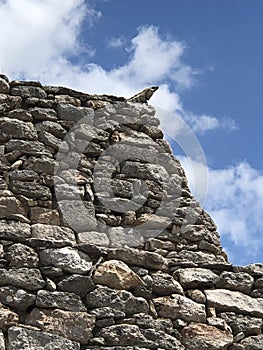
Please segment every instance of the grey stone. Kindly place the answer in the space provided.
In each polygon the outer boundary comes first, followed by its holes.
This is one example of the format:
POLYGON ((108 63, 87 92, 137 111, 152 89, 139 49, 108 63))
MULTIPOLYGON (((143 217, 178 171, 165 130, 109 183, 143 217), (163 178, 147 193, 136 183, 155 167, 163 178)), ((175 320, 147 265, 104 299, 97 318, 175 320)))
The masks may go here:
POLYGON ((222 272, 216 284, 217 288, 221 288, 243 292, 243 293, 248 294, 250 293, 253 285, 254 280, 252 276, 251 277, 248 273, 242 272, 238 272, 236 273, 230 272, 224 271, 226 272, 222 272))
POLYGON ((178 282, 170 275, 166 273, 158 272, 151 274, 153 281, 153 292, 158 296, 164 296, 169 295, 174 293, 183 295, 184 294, 183 289, 179 282, 178 282))
POLYGON ((166 260, 161 256, 158 254, 151 252, 144 251, 133 248, 118 248, 114 249, 109 249, 108 259, 113 259, 120 260, 124 262, 129 265, 138 266, 148 268, 155 270, 167 270, 166 260))
POLYGON ((97 221, 95 215, 95 209, 93 203, 89 202, 83 202, 79 200, 60 200, 58 204, 64 220, 69 224, 71 228, 78 232, 82 232, 93 231, 97 228, 97 221))
POLYGON ((66 338, 79 343, 83 344, 87 344, 92 336, 92 331, 95 325, 95 316, 91 315, 86 312, 77 312, 61 310, 57 309, 53 310, 41 309, 34 308, 28 316, 27 315, 26 323, 39 328, 43 331, 66 338))
POLYGON ((149 313, 149 308, 148 304, 144 298, 138 297, 134 297, 130 292, 126 291, 119 291, 109 288, 105 286, 97 286, 97 288, 88 294, 87 293, 86 302, 88 308, 97 308, 108 307, 109 305, 113 308, 124 312, 128 315, 139 313, 149 313))
POLYGON ((17 243, 12 245, 7 249, 6 258, 9 263, 9 266, 13 268, 20 268, 24 267, 27 268, 37 268, 38 266, 39 260, 38 255, 32 248, 20 243, 17 243))
POLYGON ((55 162, 54 159, 51 158, 46 156, 41 156, 40 158, 32 157, 34 156, 30 157, 25 161, 24 166, 25 169, 33 170, 36 172, 41 174, 45 173, 53 175, 54 173, 55 162))
POLYGON ((52 158, 52 153, 46 148, 44 144, 38 141, 19 140, 13 139, 15 140, 9 140, 6 144, 6 150, 7 152, 11 152, 15 150, 19 150, 22 153, 26 155, 39 156, 47 156, 52 158))
POLYGON ((30 112, 24 109, 14 109, 8 113, 8 117, 10 118, 17 119, 19 120, 32 122, 33 120, 32 116, 30 112))
POLYGON ((49 350, 59 350, 63 349, 72 350, 80 350, 80 344, 65 338, 48 333, 31 329, 28 329, 23 327, 19 327, 15 326, 16 327, 12 327, 8 330, 9 350, 38 350, 42 349, 49 350))
POLYGON ((32 268, 12 268, 8 270, 2 269, 0 269, 0 286, 10 285, 16 287, 28 290, 32 290, 33 291, 41 289, 45 284, 45 282, 42 277, 41 274, 38 269, 32 268))
POLYGON ((94 123, 94 113, 93 109, 85 107, 76 107, 70 104, 59 104, 57 110, 59 119, 67 120, 77 122, 82 119, 84 118, 85 122, 91 125, 95 124, 94 123))
POLYGON ((206 322, 206 315, 205 306, 200 304, 196 303, 190 299, 183 296, 176 294, 172 294, 174 295, 161 297, 153 299, 154 304, 157 312, 160 318, 161 317, 175 319, 179 318, 188 322, 206 322))
POLYGON ((46 120, 36 124, 35 127, 37 131, 45 131, 52 134, 56 137, 62 139, 64 138, 67 132, 59 123, 51 121, 46 120))
POLYGON ((9 83, 5 80, 1 78, 0 79, 0 93, 3 94, 8 94, 10 92, 10 88, 9 83))
POLYGON ((85 254, 77 250, 70 247, 65 247, 57 249, 47 249, 39 253, 40 260, 43 265, 52 265, 55 267, 61 268, 63 271, 71 273, 84 274, 90 271, 92 264, 89 257, 85 254))
POLYGON ((254 335, 258 335, 261 333, 261 329, 263 325, 263 321, 262 318, 258 318, 244 315, 240 315, 236 314, 233 312, 227 312, 219 314, 219 317, 225 320, 229 325, 232 329, 234 335, 239 334, 237 333, 244 332, 245 336, 254 335))
POLYGON ((76 243, 74 231, 69 228, 65 227, 62 227, 54 225, 39 224, 35 224, 31 226, 32 230, 31 240, 34 239, 44 244, 51 243, 59 243, 64 246, 76 243))
POLYGON ((47 108, 42 108, 36 107, 29 110, 32 116, 35 121, 56 121, 57 119, 57 114, 53 109, 47 108))
POLYGON ((19 318, 17 314, 9 309, 9 308, 1 304, 0 305, 0 330, 6 332, 8 328, 15 324, 19 322, 19 318))
POLYGON ((147 340, 145 336, 143 335, 138 326, 134 325, 127 325, 123 324, 125 325, 115 325, 107 327, 103 329, 99 332, 99 337, 100 337, 104 338, 107 345, 112 346, 131 346, 129 345, 136 346, 144 346, 146 347, 152 345, 152 342, 147 340))
POLYGON ((160 183, 166 182, 168 179, 168 174, 165 168, 161 165, 149 164, 127 161, 126 161, 123 166, 121 170, 122 173, 128 176, 133 178, 146 179, 152 180, 157 182, 160 183))
POLYGON ((4 335, 2 331, 0 331, 0 350, 6 350, 5 345, 5 340, 4 335))
POLYGON ((71 275, 63 278, 57 285, 58 290, 74 293, 83 297, 88 293, 95 289, 95 285, 92 280, 92 277, 75 274, 71 275))
POLYGON ((0 197, 0 218, 8 218, 13 214, 20 214, 25 216, 27 213, 27 209, 17 198, 13 197, 0 197))
POLYGON ((43 290, 39 290, 37 293, 36 302, 36 306, 40 308, 56 308, 65 310, 70 311, 86 311, 86 309, 84 305, 81 300, 80 296, 73 294, 75 293, 64 292, 52 291, 54 292, 43 290))
POLYGON ((24 312, 28 309, 27 308, 31 306, 35 303, 36 297, 34 294, 29 293, 25 290, 10 286, 3 286, 5 287, 0 287, 0 302, 5 305, 6 305, 19 312, 24 312))
POLYGON ((47 98, 47 94, 46 93, 42 88, 33 86, 15 86, 17 87, 12 87, 11 91, 12 93, 12 95, 17 95, 25 98, 30 97, 42 98, 43 99, 47 98))
POLYGON ((36 130, 31 122, 25 122, 20 120, 4 117, 0 119, 0 124, 1 132, 2 134, 6 134, 8 139, 17 139, 32 140, 36 140, 37 138, 37 134, 36 130))
POLYGON ((106 233, 102 232, 97 232, 93 231, 95 232, 82 232, 78 234, 78 243, 85 243, 97 245, 101 246, 108 247, 110 243, 109 239, 106 233))
POLYGON ((60 139, 56 137, 52 134, 46 131, 40 131, 38 135, 39 140, 47 146, 52 148, 56 151, 58 151, 61 144, 61 140, 60 139))
POLYGON ((213 287, 214 286, 217 279, 218 279, 218 275, 217 275, 210 270, 202 268, 187 268, 183 269, 180 269, 175 272, 175 275, 178 276, 180 282, 183 287, 183 288, 188 289, 198 288, 213 287))
POLYGON ((193 324, 186 327, 182 330, 182 342, 187 350, 198 350, 202 349, 207 350, 227 350, 229 346, 233 341, 233 337, 231 333, 226 331, 220 330, 215 327, 203 324, 193 324))
POLYGON ((241 344, 244 345, 246 350, 262 350, 263 346, 263 336, 262 334, 257 336, 252 336, 245 339, 241 341, 241 344))
POLYGON ((11 189, 15 194, 22 195, 26 196, 30 198, 35 198, 46 197, 47 199, 51 199, 51 193, 49 188, 36 183, 35 182, 21 181, 19 181, 15 180, 11 182, 11 189))
POLYGON ((108 318, 121 319, 125 317, 125 312, 119 310, 114 308, 105 306, 106 307, 97 308, 90 311, 91 314, 96 316, 96 319, 103 319, 108 318))
POLYGON ((237 291, 231 291, 224 289, 217 289, 213 290, 206 290, 205 293, 207 298, 208 306, 212 306, 216 308, 219 312, 222 311, 233 311, 239 314, 247 314, 253 316, 259 317, 263 317, 263 299, 259 298, 253 298, 242 293, 237 291))
POLYGON ((1 239, 19 241, 23 241, 30 237, 31 236, 31 232, 30 225, 25 223, 13 222, 15 221, 7 223, 5 220, 0 220, 0 237, 1 239))

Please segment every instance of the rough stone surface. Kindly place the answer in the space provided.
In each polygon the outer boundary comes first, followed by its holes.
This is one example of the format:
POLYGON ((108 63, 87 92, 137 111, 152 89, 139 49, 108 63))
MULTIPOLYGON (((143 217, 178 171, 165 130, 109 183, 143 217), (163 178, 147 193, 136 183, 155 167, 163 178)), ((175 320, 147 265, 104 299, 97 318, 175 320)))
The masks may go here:
POLYGON ((141 278, 135 273, 124 263, 117 260, 110 260, 105 262, 98 266, 93 277, 93 281, 97 284, 105 285, 109 287, 109 288, 120 289, 128 290, 144 284, 141 278))
POLYGON ((92 95, 64 87, 45 86, 35 81, 11 81, 0 73, 0 306, 0 350, 68 349, 73 350, 212 350, 216 349, 235 350, 262 349, 263 319, 263 263, 244 266, 231 266, 222 248, 215 223, 191 194, 184 171, 158 127, 160 123, 153 107, 145 103, 156 88, 149 88, 129 99, 106 95, 92 95))
POLYGON ((58 350, 62 349, 73 350, 79 350, 80 348, 79 343, 71 341, 65 338, 48 333, 22 327, 11 327, 8 332, 8 338, 10 343, 9 350, 38 350, 42 349, 49 350, 58 350))
POLYGON ((183 329, 182 334, 182 342, 185 346, 187 350, 198 350, 202 349, 211 350, 226 350, 233 340, 233 337, 230 332, 222 331, 215 327, 203 324, 195 324, 187 326, 183 329))
POLYGON ((213 306, 219 311, 233 311, 240 314, 247 314, 253 316, 259 317, 263 318, 263 299, 259 298, 253 298, 239 292, 231 291, 224 289, 217 289, 215 290, 206 290, 205 293, 207 297, 208 305, 213 306))
POLYGON ((206 318, 206 314, 204 305, 198 304, 187 298, 183 296, 176 294, 170 296, 160 297, 153 300, 156 309, 159 316, 161 317, 175 319, 179 318, 188 322, 205 322, 206 318))
POLYGON ((85 312, 80 312, 66 311, 57 309, 53 310, 43 309, 39 309, 35 308, 28 316, 26 320, 26 323, 39 328, 43 331, 49 332, 80 343, 83 344, 87 344, 92 335, 91 332, 95 324, 95 317, 85 312))

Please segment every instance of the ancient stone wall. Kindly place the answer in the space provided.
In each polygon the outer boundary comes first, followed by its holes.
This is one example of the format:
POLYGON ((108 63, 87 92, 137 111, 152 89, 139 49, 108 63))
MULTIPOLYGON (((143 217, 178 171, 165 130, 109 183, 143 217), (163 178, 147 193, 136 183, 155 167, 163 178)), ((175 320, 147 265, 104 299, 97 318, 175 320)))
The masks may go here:
POLYGON ((263 349, 263 265, 255 264, 243 267, 229 264, 221 246, 215 224, 191 194, 181 165, 172 155, 169 145, 164 140, 154 108, 143 103, 132 103, 118 97, 91 95, 60 87, 43 86, 38 82, 10 81, 4 76, 0 76, 0 336, 0 350, 29 350, 50 349, 137 350, 156 349, 179 350, 258 350, 263 349))

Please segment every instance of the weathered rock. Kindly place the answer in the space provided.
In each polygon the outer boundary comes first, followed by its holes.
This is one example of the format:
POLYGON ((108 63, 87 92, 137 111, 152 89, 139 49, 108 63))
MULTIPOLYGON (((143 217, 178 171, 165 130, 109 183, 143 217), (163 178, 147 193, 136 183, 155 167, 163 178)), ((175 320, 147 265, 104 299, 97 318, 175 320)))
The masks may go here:
POLYGON ((24 109, 14 109, 8 113, 8 117, 10 118, 17 119, 19 120, 32 122, 33 120, 32 116, 30 112, 24 109))
POLYGON ((60 244, 64 246, 76 243, 74 232, 74 231, 69 228, 52 225, 48 225, 42 224, 38 223, 40 224, 35 224, 31 226, 32 230, 31 240, 36 240, 39 244, 40 242, 47 245, 49 243, 60 244))
POLYGON ((26 323, 39 328, 43 331, 66 338, 79 343, 84 344, 88 343, 92 335, 92 330, 95 325, 95 316, 89 314, 85 312, 79 312, 67 311, 56 309, 57 310, 38 309, 36 308, 31 311, 26 320, 26 323))
POLYGON ((58 249, 47 249, 39 253, 40 260, 43 265, 52 265, 56 267, 60 268, 67 272, 72 273, 84 274, 90 271, 92 264, 89 257, 85 254, 77 250, 70 247, 65 247, 58 249))
POLYGON ((56 151, 58 151, 61 144, 61 140, 60 139, 56 137, 52 134, 46 131, 40 131, 38 135, 39 140, 47 146, 52 148, 56 151))
POLYGON ((153 281, 153 292, 158 296, 164 296, 172 294, 179 294, 183 295, 183 289, 179 282, 178 282, 170 275, 166 273, 158 272, 151 274, 153 281))
POLYGON ((142 279, 135 273, 124 263, 120 261, 116 260, 109 260, 99 265, 94 274, 93 279, 94 283, 108 286, 109 288, 116 289, 121 289, 128 290, 140 285, 144 285, 142 279))
POLYGON ((84 276, 82 275, 74 274, 69 276, 62 279, 57 285, 58 290, 74 293, 83 297, 88 293, 95 289, 95 285, 92 280, 93 279, 89 276, 84 276))
POLYGON ((193 324, 184 328, 182 332, 182 342, 184 346, 185 346, 187 350, 198 350, 202 349, 211 350, 224 350, 228 349, 228 347, 233 341, 233 337, 231 333, 226 331, 222 331, 215 327, 203 324, 193 324))
POLYGON ((16 180, 11 182, 11 189, 15 194, 27 196, 30 198, 37 198, 44 197, 50 200, 52 196, 49 188, 33 182, 19 181, 16 180))
POLYGON ((46 108, 39 108, 38 107, 30 109, 30 112, 34 120, 39 121, 55 121, 57 120, 57 116, 56 112, 52 109, 46 108))
POLYGON ((0 350, 5 350, 6 349, 5 346, 5 342, 4 335, 2 331, 0 331, 0 350))
POLYGON ((23 241, 28 238, 30 238, 31 233, 30 226, 29 224, 16 222, 10 222, 8 223, 4 220, 0 220, 0 237, 1 239, 19 241, 23 241))
POLYGON ((0 302, 3 304, 8 306, 17 311, 21 312, 26 311, 28 307, 32 306, 35 303, 36 297, 34 294, 29 293, 26 291, 22 289, 17 289, 19 288, 8 286, 4 286, 6 287, 0 287, 0 302))
POLYGON ((217 289, 215 290, 206 290, 205 292, 207 300, 209 306, 213 306, 219 311, 231 311, 235 312, 239 314, 247 314, 253 316, 259 317, 263 317, 263 299, 259 298, 253 298, 241 293, 242 292, 231 291, 224 289, 217 289))
POLYGON ((253 335, 258 335, 261 333, 261 329, 263 325, 263 319, 249 316, 242 315, 238 315, 233 312, 227 312, 225 313, 221 313, 219 316, 225 320, 229 325, 232 329, 234 335, 239 334, 237 333, 243 332, 246 336, 253 335))
POLYGON ((13 139, 15 140, 10 139, 6 144, 6 148, 7 152, 11 152, 15 150, 19 150, 22 153, 26 155, 39 156, 45 156, 53 158, 52 157, 52 153, 46 148, 44 144, 38 141, 19 140, 13 139))
POLYGON ((218 279, 218 275, 217 275, 210 270, 203 268, 187 268, 183 269, 180 269, 175 272, 175 275, 178 276, 180 282, 183 287, 184 288, 188 289, 199 288, 212 287, 214 286, 217 279, 218 279))
POLYGON ((62 139, 65 137, 66 133, 66 131, 59 123, 51 121, 42 121, 41 123, 37 123, 35 126, 36 130, 39 131, 45 131, 52 134, 56 137, 62 139))
POLYGON ((27 208, 15 197, 0 197, 0 218, 9 218, 11 215, 16 214, 20 214, 26 216, 27 212, 27 208))
POLYGON ((152 345, 152 342, 147 340, 144 336, 137 325, 114 325, 113 326, 107 327, 100 331, 99 336, 100 337, 104 338, 107 345, 112 346, 130 346, 128 345, 137 346, 144 346, 146 347, 152 345))
POLYGON ((0 123, 1 133, 7 135, 7 139, 13 139, 11 138, 17 139, 32 140, 36 140, 37 138, 37 134, 36 130, 31 122, 25 122, 20 120, 3 117, 5 118, 1 118, 0 123))
POLYGON ((252 336, 245 339, 241 341, 241 344, 246 347, 244 348, 247 350, 262 350, 263 346, 263 336, 262 334, 257 336, 252 336))
POLYGON ((82 232, 78 234, 78 243, 82 244, 83 243, 92 244, 100 246, 108 247, 110 244, 109 238, 108 237, 106 233, 102 232, 82 232))
POLYGON ((58 113, 58 118, 60 119, 72 121, 77 122, 85 117, 84 122, 90 124, 88 125, 93 125, 94 123, 94 113, 93 109, 85 107, 80 107, 78 108, 70 104, 59 104, 57 109, 58 113))
POLYGON ((59 208, 62 213, 64 219, 75 231, 80 232, 94 231, 97 227, 97 223, 95 215, 95 209, 93 203, 89 202, 84 203, 79 200, 62 200, 57 204, 59 204, 59 208))
POLYGON ((253 281, 254 281, 253 277, 248 274, 249 273, 239 272, 236 273, 224 271, 226 272, 222 272, 216 284, 217 287, 226 289, 238 291, 242 292, 246 294, 249 294, 253 285, 253 281))
POLYGON ((39 158, 34 157, 32 156, 27 159, 24 164, 24 168, 31 170, 33 170, 38 173, 42 174, 44 173, 53 175, 54 173, 55 162, 54 159, 51 158, 46 156, 42 156, 39 158))
POLYGON ((0 93, 3 94, 8 94, 10 91, 10 87, 7 81, 1 78, 0 79, 0 93))
POLYGON ((125 316, 125 312, 119 310, 111 307, 100 307, 102 308, 97 308, 90 311, 91 314, 96 316, 96 319, 115 318, 113 319, 123 319, 125 316))
POLYGON ((124 312, 128 315, 139 313, 148 313, 149 309, 148 303, 143 298, 139 297, 134 297, 130 292, 126 291, 119 291, 109 288, 105 286, 97 286, 97 288, 88 294, 87 293, 86 301, 88 308, 97 308, 106 307, 110 305, 111 307, 124 312))
POLYGON ((166 270, 167 268, 166 260, 161 256, 158 254, 151 252, 144 251, 132 248, 117 248, 115 249, 111 249, 109 250, 108 259, 113 259, 120 260, 128 264, 129 265, 139 266, 152 269, 155 270, 166 270))
POLYGON ((0 329, 4 331, 5 331, 10 327, 15 324, 19 322, 19 318, 17 314, 9 309, 9 308, 0 304, 0 329))
POLYGON ((9 350, 38 350, 42 349, 49 350, 65 349, 70 350, 80 350, 80 344, 65 338, 48 333, 22 327, 12 327, 8 330, 9 350))
POLYGON ((38 269, 30 268, 13 268, 8 270, 4 269, 0 269, 0 286, 10 285, 16 287, 28 290, 32 290, 33 291, 41 289, 45 284, 45 282, 42 277, 41 274, 38 269))
POLYGON ((60 225, 60 221, 59 212, 56 210, 52 210, 44 208, 38 207, 33 207, 31 208, 30 209, 30 219, 32 224, 42 224, 59 226, 60 225))
POLYGON ((86 309, 79 296, 74 294, 75 293, 63 292, 58 292, 56 291, 52 292, 44 290, 39 290, 37 293, 36 302, 36 306, 40 308, 56 308, 69 311, 86 311, 86 309))
POLYGON ((38 255, 32 248, 20 243, 18 243, 10 246, 7 250, 6 258, 9 262, 9 266, 13 268, 37 268, 38 266, 39 260, 38 255))
POLYGON ((158 314, 161 317, 175 319, 179 318, 188 322, 205 322, 206 318, 205 306, 197 303, 183 296, 176 294, 169 296, 161 297, 153 299, 154 304, 158 314))
POLYGON ((42 88, 34 86, 15 86, 17 87, 12 87, 11 92, 12 90, 12 95, 17 95, 26 98, 26 97, 30 97, 43 98, 43 99, 47 98, 47 94, 46 93, 42 88))

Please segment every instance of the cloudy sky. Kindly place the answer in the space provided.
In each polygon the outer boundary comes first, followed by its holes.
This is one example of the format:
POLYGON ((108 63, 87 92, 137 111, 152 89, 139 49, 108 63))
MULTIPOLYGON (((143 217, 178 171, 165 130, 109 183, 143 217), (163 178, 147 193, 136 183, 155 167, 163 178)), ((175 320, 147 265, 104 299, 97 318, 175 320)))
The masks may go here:
MULTIPOLYGON (((44 84, 62 85, 92 93, 107 93, 129 97, 147 86, 158 84, 160 88, 150 102, 164 109, 177 118, 182 118, 196 136, 205 154, 208 172, 208 190, 204 206, 217 223, 224 248, 229 255, 230 261, 236 264, 263 262, 263 230, 262 226, 263 196, 262 134, 263 128, 262 102, 263 82, 263 2, 259 0, 243 0, 169 0, 163 1, 135 0, 0 0, 0 70, 11 79, 28 79, 39 80, 44 84)), ((191 169, 184 153, 176 143, 175 124, 171 118, 169 125, 162 125, 168 129, 173 140, 174 153, 179 156, 186 169, 193 187, 191 169)), ((197 194, 199 188, 192 188, 197 194)), ((205 166, 197 164, 197 169, 205 166)))

